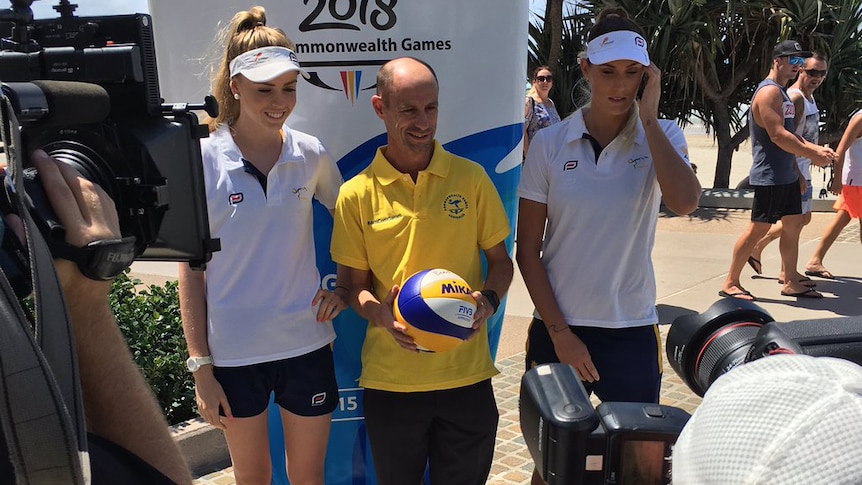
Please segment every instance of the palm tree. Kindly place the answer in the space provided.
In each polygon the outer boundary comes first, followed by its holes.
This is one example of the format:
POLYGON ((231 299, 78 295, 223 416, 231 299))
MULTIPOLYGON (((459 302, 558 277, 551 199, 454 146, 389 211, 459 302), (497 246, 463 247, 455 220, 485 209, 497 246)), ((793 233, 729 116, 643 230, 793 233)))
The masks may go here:
POLYGON ((561 50, 563 27, 563 6, 564 0, 546 0, 545 17, 546 20, 545 25, 550 41, 548 56, 548 65, 551 69, 551 71, 556 73, 561 50))

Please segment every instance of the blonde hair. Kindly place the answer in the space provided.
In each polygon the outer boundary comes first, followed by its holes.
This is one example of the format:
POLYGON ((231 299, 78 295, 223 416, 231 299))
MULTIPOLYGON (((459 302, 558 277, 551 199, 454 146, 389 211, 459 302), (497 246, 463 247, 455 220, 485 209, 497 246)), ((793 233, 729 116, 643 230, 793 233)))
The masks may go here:
POLYGON ((243 53, 256 48, 268 46, 277 46, 286 47, 294 50, 295 46, 282 30, 266 26, 265 8, 258 6, 253 6, 249 10, 236 13, 229 24, 217 34, 217 43, 224 46, 224 52, 211 81, 211 87, 213 95, 218 102, 219 112, 217 117, 208 119, 207 123, 211 132, 218 128, 223 123, 230 125, 239 117, 239 101, 234 98, 230 88, 230 74, 229 65, 231 60, 243 53))

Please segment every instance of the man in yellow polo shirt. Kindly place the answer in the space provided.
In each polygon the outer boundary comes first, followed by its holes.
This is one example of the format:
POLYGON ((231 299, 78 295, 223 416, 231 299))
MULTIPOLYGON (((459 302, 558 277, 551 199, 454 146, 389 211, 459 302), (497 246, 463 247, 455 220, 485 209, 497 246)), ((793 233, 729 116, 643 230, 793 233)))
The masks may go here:
POLYGON ((363 406, 378 482, 382 485, 420 483, 428 461, 432 483, 481 485, 486 482, 493 456, 498 415, 490 378, 498 373, 491 360, 484 320, 493 315, 513 276, 513 264, 503 244, 510 227, 497 191, 481 165, 447 153, 435 139, 438 109, 438 84, 433 68, 414 58, 398 58, 383 65, 377 75, 377 94, 371 98, 373 108, 386 127, 389 145, 379 148, 370 166, 341 186, 336 208, 331 251, 333 260, 348 269, 351 285, 349 304, 369 322, 362 354, 361 386, 365 388, 363 406), (477 306, 473 335, 467 342, 445 353, 420 352, 401 324, 395 321, 392 306, 400 284, 416 271, 440 267, 459 274, 470 284, 477 306), (487 259, 487 277, 482 281, 481 252, 487 259))

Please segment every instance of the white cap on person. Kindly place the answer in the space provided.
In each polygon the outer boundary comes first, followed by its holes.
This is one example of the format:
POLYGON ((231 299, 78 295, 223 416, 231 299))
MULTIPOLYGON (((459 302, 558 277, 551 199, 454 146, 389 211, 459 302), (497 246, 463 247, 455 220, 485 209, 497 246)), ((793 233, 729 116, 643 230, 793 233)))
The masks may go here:
POLYGON ((300 72, 305 78, 309 77, 306 71, 302 69, 294 51, 288 48, 279 46, 266 46, 247 51, 237 56, 231 60, 229 66, 231 79, 237 75, 241 74, 249 80, 258 83, 269 81, 287 72, 300 72))
POLYGON ((638 33, 627 30, 618 30, 599 35, 588 43, 586 53, 590 63, 596 65, 621 60, 629 60, 637 62, 645 66, 649 66, 650 62, 645 39, 638 33))
POLYGON ((703 400, 679 436, 673 451, 672 472, 674 485, 699 484, 774 484, 778 485, 821 484, 862 484, 862 367, 843 359, 797 355, 774 355, 741 366, 720 377, 707 391, 703 400))

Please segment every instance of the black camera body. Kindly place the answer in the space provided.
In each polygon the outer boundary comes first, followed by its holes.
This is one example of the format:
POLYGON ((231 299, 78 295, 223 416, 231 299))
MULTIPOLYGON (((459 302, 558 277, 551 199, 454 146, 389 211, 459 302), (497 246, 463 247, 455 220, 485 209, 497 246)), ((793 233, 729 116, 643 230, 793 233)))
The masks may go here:
POLYGON ((604 402, 594 409, 582 384, 572 367, 564 364, 543 364, 527 372, 522 379, 520 395, 520 424, 528 449, 543 480, 550 485, 590 485, 611 484, 620 485, 669 484, 671 480, 671 458, 672 447, 690 415, 682 409, 650 403, 604 402))
MULTIPOLYGON (((3 91, 14 110, 20 126, 21 147, 17 152, 26 168, 31 150, 41 148, 56 159, 73 166, 81 175, 102 187, 114 200, 120 220, 122 236, 135 236, 135 260, 187 261, 194 267, 203 267, 220 245, 210 237, 199 140, 209 134, 190 109, 206 109, 211 115, 218 110, 211 98, 206 105, 164 104, 160 96, 151 16, 142 14, 96 17, 73 17, 74 6, 63 0, 57 8, 61 18, 35 21, 27 17, 31 0, 13 0, 14 8, 0 13, 1 29, 10 37, 4 38, 0 55, 0 79, 3 91)), ((44 220, 46 237, 63 240, 63 229, 53 218, 48 207, 35 200, 37 220, 44 220)), ((27 186, 28 194, 40 191, 37 183, 27 186)))

